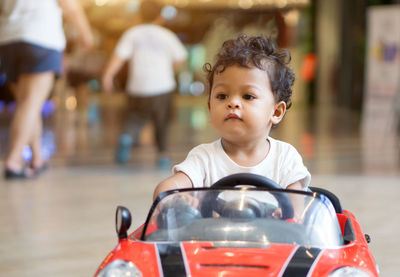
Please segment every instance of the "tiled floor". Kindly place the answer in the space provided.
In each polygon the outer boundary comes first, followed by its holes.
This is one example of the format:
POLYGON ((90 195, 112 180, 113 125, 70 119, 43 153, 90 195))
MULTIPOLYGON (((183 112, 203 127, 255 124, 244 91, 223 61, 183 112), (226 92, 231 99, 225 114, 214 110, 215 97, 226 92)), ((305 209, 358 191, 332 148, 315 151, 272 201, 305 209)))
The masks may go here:
MULTIPOLYGON (((116 205, 124 205, 132 211, 134 228, 143 222, 151 202, 152 192, 158 182, 169 175, 169 171, 157 169, 154 165, 155 154, 151 142, 151 126, 142 133, 142 147, 133 150, 133 160, 126 166, 113 165, 113 151, 118 135, 121 115, 118 101, 93 98, 92 104, 84 115, 59 109, 55 114, 46 120, 47 139, 51 142, 53 137, 57 149, 50 162, 50 169, 36 180, 7 182, 0 178, 0 276, 92 276, 101 261, 116 244, 117 238, 114 229, 114 214, 116 205)), ((397 202, 400 191, 400 164, 399 137, 374 134, 362 137, 359 133, 359 117, 347 111, 326 109, 319 111, 311 111, 298 107, 290 110, 281 126, 273 131, 272 136, 290 142, 300 151, 313 176, 312 185, 331 189, 339 196, 344 207, 354 213, 366 233, 370 234, 372 240, 370 247, 381 269, 382 276, 398 276, 400 240, 398 233, 400 208, 397 202)), ((173 163, 182 160, 190 148, 200 143, 214 140, 217 136, 208 123, 206 103, 204 98, 188 98, 178 98, 171 133, 170 152, 173 163)), ((7 117, 3 113, 0 128, 1 153, 0 166, 3 166, 7 136, 7 117)))

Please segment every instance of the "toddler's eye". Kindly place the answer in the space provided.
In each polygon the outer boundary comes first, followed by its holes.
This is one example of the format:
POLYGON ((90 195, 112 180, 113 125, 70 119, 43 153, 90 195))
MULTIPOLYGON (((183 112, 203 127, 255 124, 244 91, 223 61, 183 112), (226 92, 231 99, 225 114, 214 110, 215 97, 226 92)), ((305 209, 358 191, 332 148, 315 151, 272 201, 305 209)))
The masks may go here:
POLYGON ((227 95, 222 93, 220 93, 216 95, 217 100, 218 99, 221 99, 222 100, 227 98, 227 95))
POLYGON ((250 94, 245 94, 244 96, 243 94, 243 99, 247 100, 251 100, 255 99, 255 96, 254 96, 250 94))

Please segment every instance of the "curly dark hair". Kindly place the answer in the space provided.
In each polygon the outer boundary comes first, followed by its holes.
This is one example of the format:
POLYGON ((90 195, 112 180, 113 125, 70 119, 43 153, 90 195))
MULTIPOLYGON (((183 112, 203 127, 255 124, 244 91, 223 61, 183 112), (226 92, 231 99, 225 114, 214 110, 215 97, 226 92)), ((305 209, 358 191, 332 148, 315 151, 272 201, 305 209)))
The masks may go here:
POLYGON ((249 37, 245 34, 241 34, 235 39, 228 40, 224 42, 216 57, 216 61, 213 67, 210 63, 206 63, 203 68, 207 75, 209 95, 213 84, 214 75, 223 72, 227 67, 235 65, 250 68, 254 66, 267 72, 269 78, 272 91, 277 102, 282 101, 286 102, 287 110, 291 107, 292 103, 291 99, 292 93, 292 88, 295 78, 294 72, 287 66, 290 62, 291 58, 289 51, 276 47, 271 38, 260 36, 249 37))

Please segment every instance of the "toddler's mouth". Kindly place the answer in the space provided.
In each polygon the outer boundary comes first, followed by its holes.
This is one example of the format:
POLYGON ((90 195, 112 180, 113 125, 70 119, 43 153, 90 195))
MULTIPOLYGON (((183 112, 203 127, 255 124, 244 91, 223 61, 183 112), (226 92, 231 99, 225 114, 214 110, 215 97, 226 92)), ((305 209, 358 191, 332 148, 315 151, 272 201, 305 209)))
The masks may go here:
POLYGON ((234 113, 231 113, 227 116, 226 116, 225 120, 233 119, 237 119, 241 120, 240 116, 234 113))

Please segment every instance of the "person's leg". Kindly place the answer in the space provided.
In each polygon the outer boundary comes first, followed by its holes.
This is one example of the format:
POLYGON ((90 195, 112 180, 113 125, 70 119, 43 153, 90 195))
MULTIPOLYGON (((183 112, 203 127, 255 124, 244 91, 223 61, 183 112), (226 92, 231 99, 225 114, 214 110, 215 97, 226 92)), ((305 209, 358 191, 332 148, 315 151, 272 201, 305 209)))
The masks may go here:
MULTIPOLYGON (((53 84, 54 76, 54 72, 43 72, 45 73, 23 74, 19 77, 16 88, 16 93, 17 107, 11 125, 11 137, 10 150, 5 163, 6 169, 7 169, 17 172, 22 170, 24 166, 22 156, 23 147, 28 144, 32 146, 33 156, 35 161, 41 163, 40 146, 42 123, 40 115, 43 104, 49 95, 53 84)), ((26 172, 29 174, 33 174, 33 172, 26 172)))
POLYGON ((38 117, 35 121, 36 126, 33 129, 32 136, 29 144, 32 152, 32 156, 31 165, 33 169, 39 169, 43 168, 44 164, 44 162, 43 158, 41 154, 42 153, 41 149, 42 129, 42 119, 40 113, 38 117))
POLYGON ((152 108, 153 114, 152 116, 154 123, 155 138, 157 146, 158 154, 158 162, 159 166, 164 167, 169 166, 169 161, 167 157, 167 151, 168 135, 169 125, 171 114, 173 97, 173 93, 168 93, 157 96, 153 98, 153 103, 152 108))
POLYGON ((139 143, 140 133, 148 119, 149 108, 147 108, 148 104, 146 103, 148 102, 147 98, 141 97, 136 97, 128 96, 128 105, 126 113, 124 117, 123 128, 119 140, 115 155, 115 159, 117 163, 124 164, 130 160, 130 155, 132 146, 137 146, 139 143))
POLYGON ((128 115, 124 124, 124 128, 123 133, 130 135, 132 139, 134 146, 138 145, 140 138, 140 134, 143 128, 147 122, 150 116, 151 107, 150 102, 148 97, 129 97, 128 115))

